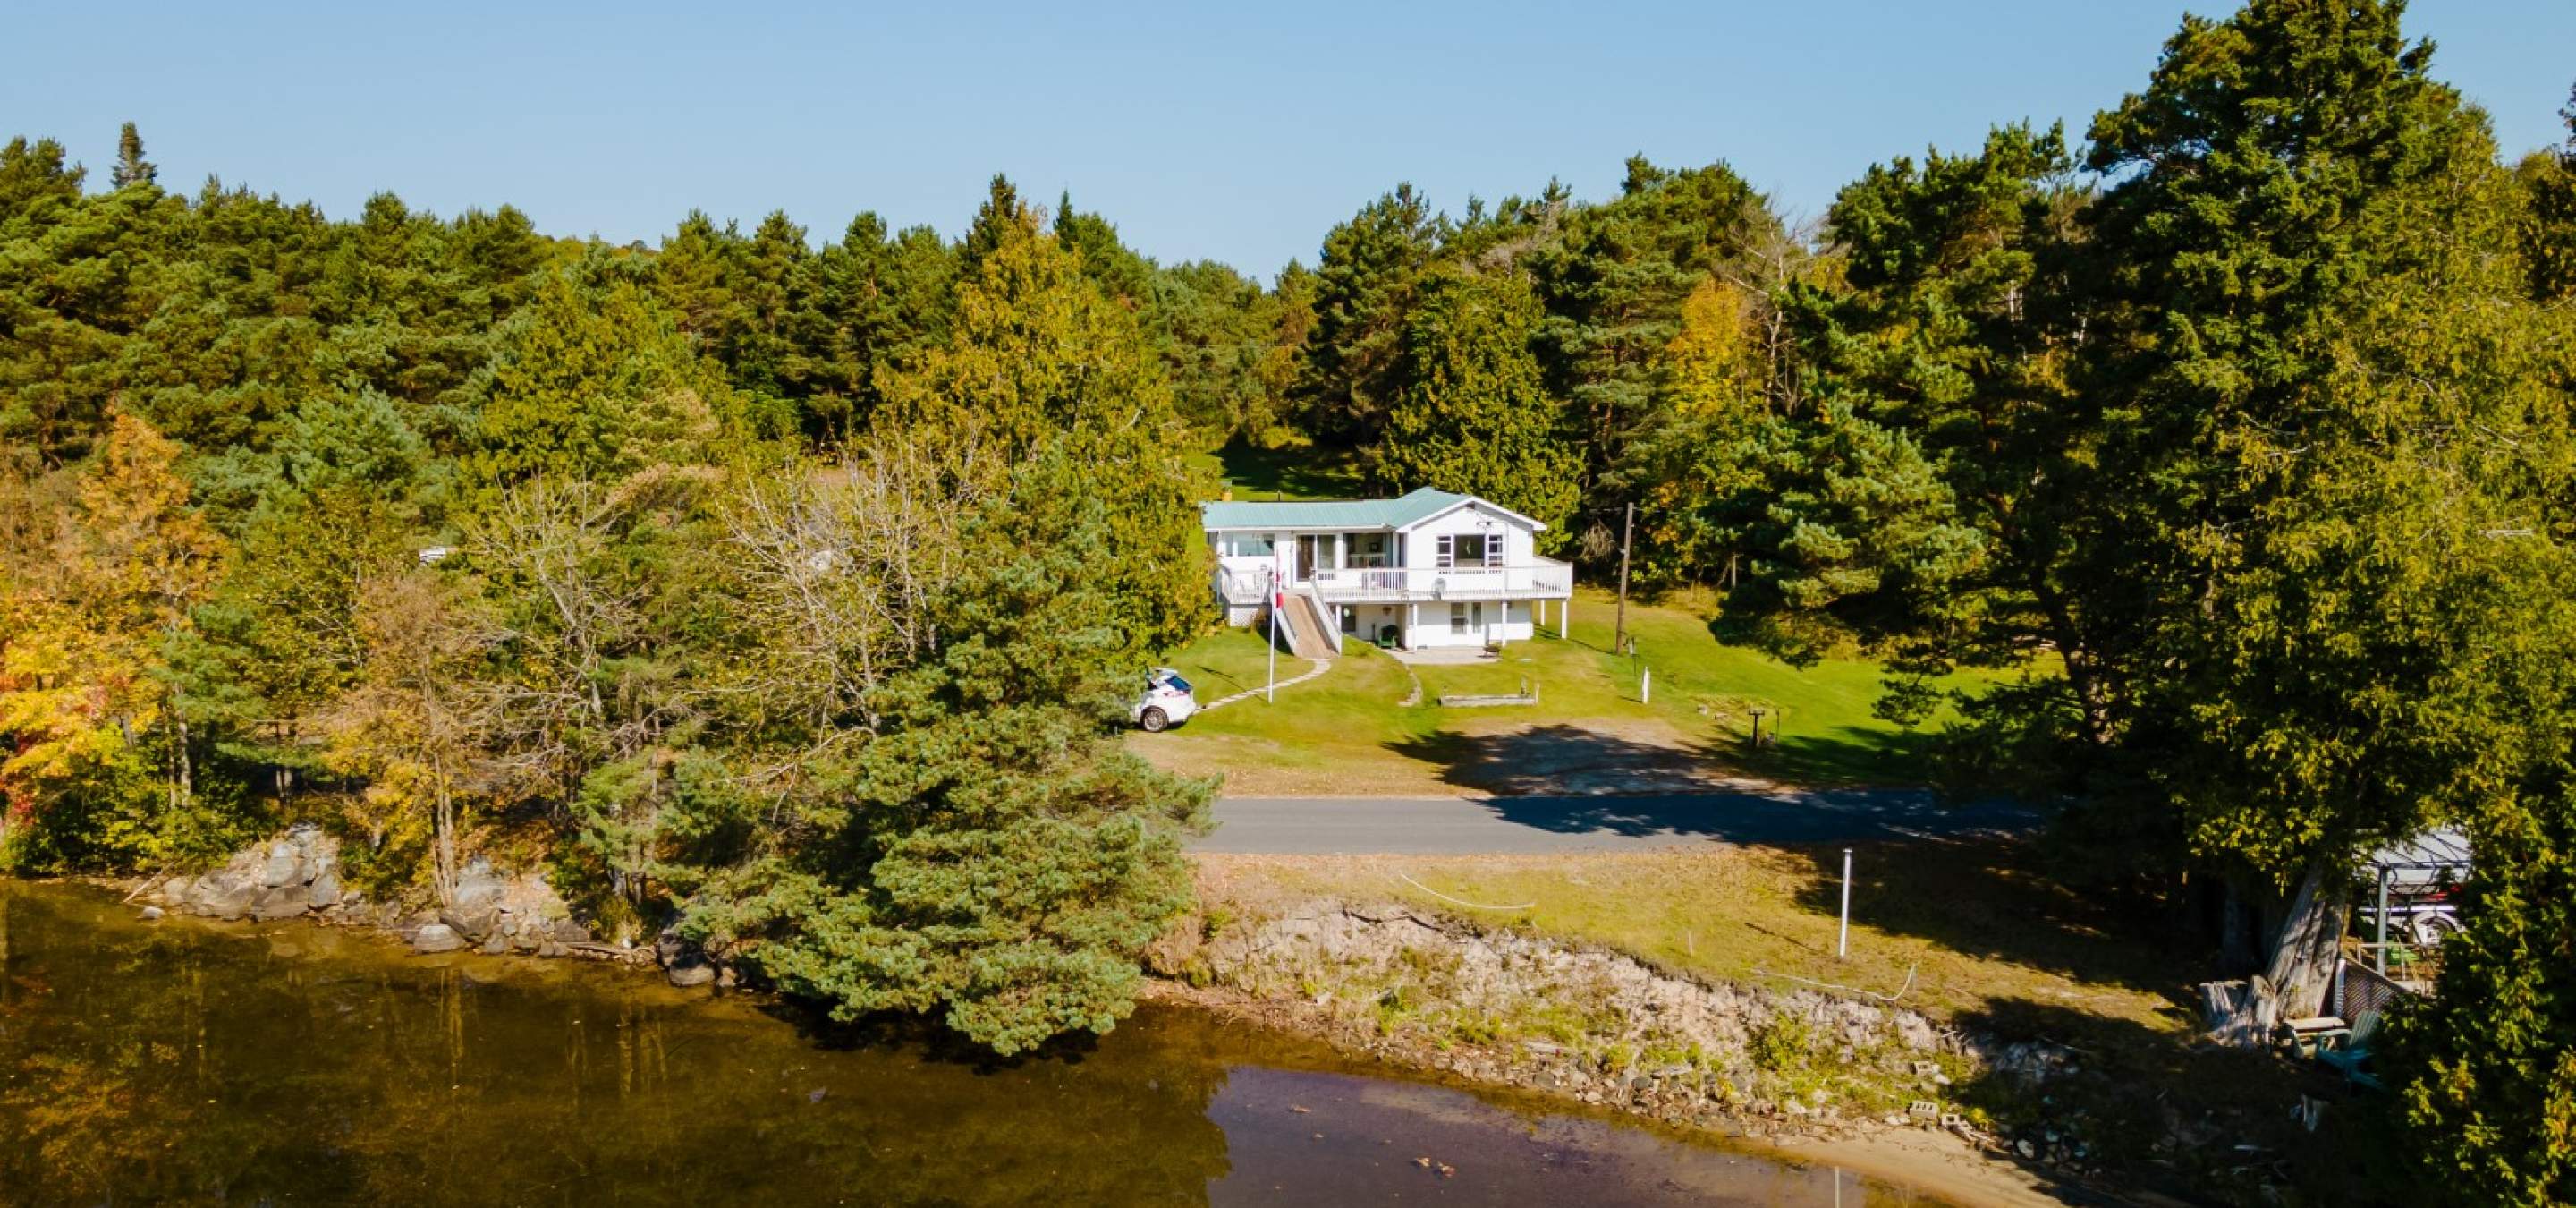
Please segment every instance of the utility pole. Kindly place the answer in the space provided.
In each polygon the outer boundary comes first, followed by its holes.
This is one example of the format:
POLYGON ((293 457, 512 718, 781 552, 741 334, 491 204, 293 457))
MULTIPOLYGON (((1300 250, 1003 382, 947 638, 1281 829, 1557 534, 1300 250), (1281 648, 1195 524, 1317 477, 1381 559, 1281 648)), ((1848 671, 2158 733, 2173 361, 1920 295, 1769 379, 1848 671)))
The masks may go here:
POLYGON ((1633 536, 1634 502, 1626 504, 1621 548, 1616 621, 1614 632, 1614 654, 1626 653, 1627 647, 1624 626, 1625 605, 1628 592, 1629 566, 1633 536))

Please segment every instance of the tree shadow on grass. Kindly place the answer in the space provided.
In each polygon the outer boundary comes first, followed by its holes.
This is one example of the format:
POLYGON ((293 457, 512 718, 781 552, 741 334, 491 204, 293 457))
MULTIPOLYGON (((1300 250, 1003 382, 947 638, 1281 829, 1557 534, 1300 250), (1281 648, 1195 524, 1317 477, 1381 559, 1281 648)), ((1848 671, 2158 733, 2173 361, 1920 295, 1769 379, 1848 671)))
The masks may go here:
POLYGON ((2198 1202, 2213 1194, 2259 1198, 2265 1185, 2290 1182, 2322 1204, 2391 1202, 2384 1187, 2372 1193, 2364 1138, 2374 1135, 2373 1102, 2356 1098, 2338 1080, 2269 1052, 2223 1048, 2202 1042, 2192 1029, 2162 1029, 2053 1002, 2007 998, 1953 1018, 1955 1026, 1992 1042, 2001 1058, 1959 1085, 1941 1089, 1945 1100, 1983 1111, 2004 1135, 2004 1156, 2078 1202, 2097 1202, 2105 1189, 2130 1197, 2142 1189, 2198 1202), (2302 1097, 2325 1104, 2325 1127, 2312 1131, 2292 1116, 2302 1097))
POLYGON ((1244 500, 1264 500, 1283 496, 1290 499, 1323 499, 1355 497, 1362 486, 1348 452, 1317 446, 1266 448, 1252 443, 1237 435, 1215 453, 1228 485, 1244 500))
POLYGON ((1709 750, 1648 742, 1561 723, 1486 735, 1442 731, 1392 740, 1386 749, 1437 767, 1444 783, 1496 795, 1481 803, 1504 821, 1558 834, 1670 840, 1706 839, 1745 843, 1789 843, 2025 830, 2039 815, 2009 802, 1990 801, 1951 806, 1925 789, 1798 789, 1729 782, 1710 774, 1714 761, 1709 750))
MULTIPOLYGON (((1740 734, 1718 745, 1720 750, 1732 749, 1726 761, 1755 774, 1795 781, 1919 785, 1929 782, 1931 734, 1915 731, 1875 730, 1854 726, 1837 726, 1821 733, 1799 731, 1793 724, 1760 749, 1753 749, 1740 734)), ((1766 721, 1766 738, 1774 733, 1766 721)))
MULTIPOLYGON (((2115 986, 2157 995, 2177 1021, 2196 1017, 2192 985, 2209 975, 2208 953, 2192 939, 2169 939, 2148 929, 2146 922, 2120 913, 2043 875, 2033 843, 2024 838, 1991 834, 1974 836, 1918 835, 1855 850, 1851 917, 1882 932, 1920 939, 1952 952, 2053 974, 2080 982, 2115 986)), ((1843 847, 1836 845, 1788 845, 1785 849, 1806 864, 1799 905, 1828 919, 1840 914, 1843 847)))

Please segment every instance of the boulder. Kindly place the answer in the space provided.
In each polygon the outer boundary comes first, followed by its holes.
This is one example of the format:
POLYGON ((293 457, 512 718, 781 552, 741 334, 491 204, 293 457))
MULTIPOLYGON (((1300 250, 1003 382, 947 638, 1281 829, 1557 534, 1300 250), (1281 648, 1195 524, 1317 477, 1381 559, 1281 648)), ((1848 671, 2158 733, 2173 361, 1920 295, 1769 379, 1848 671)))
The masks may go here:
POLYGON ((443 923, 431 923, 421 927, 414 935, 412 945, 414 952, 425 954, 443 953, 457 950, 465 946, 465 941, 454 929, 443 923))
POLYGON ((484 955, 506 955, 510 949, 509 939, 496 932, 484 941, 478 950, 484 955))
POLYGON ((707 985, 715 981, 717 974, 712 966, 701 960, 686 960, 666 967, 666 976, 673 986, 684 988, 693 988, 707 985))
POLYGON ((699 946, 668 930, 657 938, 654 948, 656 959, 664 968, 671 985, 689 988, 707 985, 716 980, 716 971, 699 946))
POLYGON ((306 912, 310 903, 307 889, 298 883, 260 890, 254 898, 250 910, 251 916, 262 921, 272 921, 300 916, 306 912))
POLYGON ((301 854, 293 843, 281 841, 269 845, 266 857, 260 868, 258 882, 261 887, 274 888, 303 883, 304 879, 301 854))
POLYGON ((190 885, 181 904, 195 914, 228 919, 239 919, 247 916, 259 891, 252 874, 230 867, 205 874, 190 885))
POLYGON ((343 894, 335 870, 326 864, 314 877, 306 888, 310 904, 317 909, 328 909, 339 905, 343 900, 343 894))
POLYGON ((495 872, 488 859, 479 856, 472 859, 459 874, 453 898, 454 906, 461 908, 487 908, 497 904, 506 892, 507 885, 495 872))
POLYGON ((140 918, 146 921, 156 921, 164 917, 164 910, 158 906, 145 906, 140 913, 140 918))
POLYGON ((487 906, 470 906, 461 904, 443 909, 438 914, 438 919, 462 935, 478 940, 492 933, 499 913, 487 906))
POLYGON ((584 943, 593 942, 593 934, 589 928, 568 919, 553 924, 552 937, 555 941, 566 944, 584 943))

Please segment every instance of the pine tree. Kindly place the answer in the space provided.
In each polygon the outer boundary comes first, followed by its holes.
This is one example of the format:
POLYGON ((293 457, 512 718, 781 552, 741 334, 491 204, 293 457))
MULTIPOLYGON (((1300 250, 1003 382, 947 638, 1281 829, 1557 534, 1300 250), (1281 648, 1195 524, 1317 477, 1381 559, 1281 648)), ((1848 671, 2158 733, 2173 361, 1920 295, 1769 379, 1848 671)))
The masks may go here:
POLYGON ((1677 333, 1683 303, 1704 280, 1724 273, 1773 221, 1758 195, 1724 164, 1682 172, 1660 169, 1640 157, 1630 159, 1619 199, 1568 213, 1561 237, 1533 251, 1529 267, 1548 315, 1540 343, 1551 389, 1571 407, 1584 461, 1581 480, 1594 503, 1605 505, 1632 497, 1640 445, 1658 425, 1654 389, 1660 355, 1677 333))
POLYGON ((1312 324, 1295 390, 1304 429, 1315 438, 1355 448, 1376 438, 1397 388, 1391 378, 1406 317, 1421 278, 1437 256, 1447 224, 1408 183, 1377 199, 1326 236, 1315 278, 1312 324))
POLYGON ((669 318, 640 288, 622 281, 593 292, 560 273, 544 283, 501 343, 475 423, 476 448, 467 465, 470 478, 483 489, 541 477, 618 478, 655 464, 703 464, 712 460, 729 425, 738 425, 738 408, 722 377, 696 355, 669 318))
POLYGON ((153 183, 157 175, 157 167, 144 159, 144 147, 135 123, 127 122, 122 125, 119 138, 118 160, 111 173, 111 184, 119 190, 133 185, 153 183))
POLYGON ((1446 273, 1434 277, 1407 323, 1400 357, 1391 376, 1402 384, 1371 462, 1372 476, 1391 491, 1430 487, 1480 496, 1549 525, 1541 538, 1553 547, 1567 540, 1566 524, 1578 500, 1577 457, 1565 438, 1564 414, 1547 394, 1531 345, 1541 312, 1527 281, 1515 275, 1446 273))
POLYGON ((1178 460, 1184 437, 1169 388, 1131 310, 1102 294, 1070 251, 1038 229, 1035 214, 1024 210, 1016 223, 993 226, 985 254, 959 288, 956 319, 947 342, 879 380, 887 401, 876 426, 884 439, 912 438, 947 449, 950 460, 990 475, 1056 450, 1091 468, 1102 497, 1111 501, 1111 540, 1118 555, 1094 569, 1127 613, 1120 628, 1125 651, 1137 659, 1185 642, 1206 623, 1205 572, 1190 479, 1178 460))
POLYGON ((2576 88, 2571 88, 2570 100, 2561 113, 2570 133, 2563 147, 2538 152, 2526 159, 2519 169, 2527 210, 2521 224, 2522 243, 2532 294, 2543 300, 2576 299, 2576 88))
POLYGON ((2100 427, 2096 495, 2067 571, 2116 699, 2114 725, 2148 792, 2183 818, 2198 852, 2300 887, 2267 971, 2291 1014, 2309 1013, 2323 991, 2342 923, 2343 872, 2355 855, 2470 811, 2519 756, 2510 718, 2493 716, 2477 634, 2513 632, 2515 599, 2498 586, 2544 573, 2554 547, 2481 536, 2564 492, 2565 406, 2552 398, 2551 340, 2514 279, 2507 187, 2482 116, 2429 74, 2431 47, 2403 34, 2400 3, 2257 0, 2226 22, 2187 19, 2146 88, 2094 122, 2088 167, 2118 180, 2088 212, 2080 269, 2089 353, 2070 395, 2100 427))
POLYGON ((1019 232, 1037 221, 1035 210, 1023 201, 1016 187, 1004 174, 996 173, 988 184, 988 195, 977 211, 957 250, 960 278, 970 280, 980 274, 982 262, 1003 246, 1015 240, 1019 232))

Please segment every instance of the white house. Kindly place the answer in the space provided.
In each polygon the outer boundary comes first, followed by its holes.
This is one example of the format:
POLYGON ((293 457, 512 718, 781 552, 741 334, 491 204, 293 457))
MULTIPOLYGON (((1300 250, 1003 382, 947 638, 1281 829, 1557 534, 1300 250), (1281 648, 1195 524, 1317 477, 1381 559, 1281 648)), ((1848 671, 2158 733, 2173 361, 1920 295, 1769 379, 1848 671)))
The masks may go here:
POLYGON ((1203 527, 1216 558, 1215 589, 1233 625, 1259 623, 1274 591, 1294 644, 1338 650, 1346 639, 1413 648, 1489 646, 1532 637, 1543 624, 1563 635, 1574 581, 1571 565, 1535 554, 1535 537, 1546 525, 1479 498, 1425 488, 1394 499, 1320 502, 1214 502, 1202 504, 1203 527))

